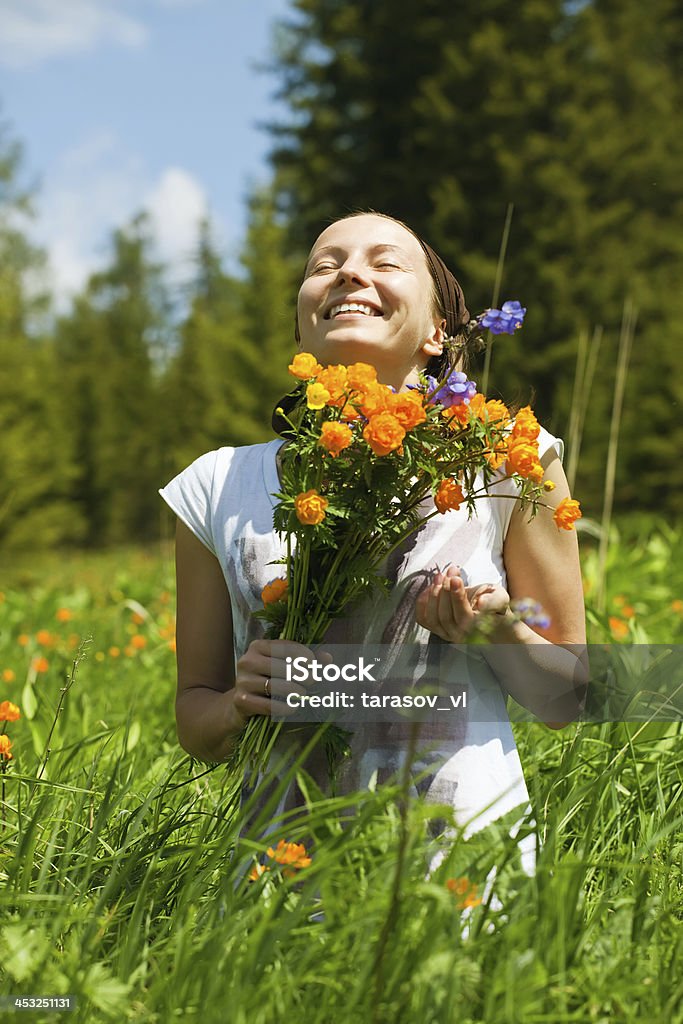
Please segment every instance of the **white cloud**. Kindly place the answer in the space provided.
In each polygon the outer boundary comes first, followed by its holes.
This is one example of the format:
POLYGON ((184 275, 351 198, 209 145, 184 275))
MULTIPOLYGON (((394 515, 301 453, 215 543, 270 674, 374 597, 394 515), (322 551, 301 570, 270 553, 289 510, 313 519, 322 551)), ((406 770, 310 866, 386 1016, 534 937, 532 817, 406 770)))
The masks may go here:
POLYGON ((129 47, 141 46, 147 40, 147 30, 143 23, 116 9, 116 4, 110 0, 0 0, 0 64, 13 69, 32 67, 51 57, 88 51, 102 42, 112 42, 129 47))
POLYGON ((185 271, 191 264, 191 258, 197 243, 199 222, 208 212, 207 200, 204 190, 192 176, 182 169, 173 167, 164 171, 160 178, 146 196, 143 205, 150 215, 153 229, 161 258, 170 265, 173 278, 186 276, 185 271))
POLYGON ((36 201, 36 220, 31 236, 48 251, 52 288, 59 310, 66 310, 72 296, 84 286, 89 275, 104 264, 110 253, 109 242, 113 230, 123 227, 143 208, 148 212, 157 256, 167 267, 170 282, 183 283, 192 272, 192 258, 198 239, 198 225, 208 208, 206 195, 200 183, 181 167, 169 167, 154 179, 140 158, 125 149, 111 132, 103 130, 62 155, 57 165, 49 169, 36 201))

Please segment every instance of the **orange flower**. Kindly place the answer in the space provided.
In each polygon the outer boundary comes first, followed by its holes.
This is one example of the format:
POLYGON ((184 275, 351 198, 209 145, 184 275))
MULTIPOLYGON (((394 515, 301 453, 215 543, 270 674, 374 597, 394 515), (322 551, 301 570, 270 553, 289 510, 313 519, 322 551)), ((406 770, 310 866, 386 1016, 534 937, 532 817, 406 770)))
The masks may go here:
POLYGON ((393 395, 387 399, 387 410, 396 417, 403 428, 407 430, 426 420, 427 416, 424 408, 422 396, 414 390, 409 390, 393 395))
POLYGON ((344 403, 344 395, 348 386, 346 366, 340 365, 333 365, 324 369, 318 374, 317 383, 323 386, 329 393, 329 397, 326 401, 326 404, 335 405, 340 405, 344 403))
POLYGON ((17 641, 20 646, 24 647, 28 645, 30 641, 30 637, 26 634, 19 634, 17 641))
POLYGON ((351 444, 353 440, 353 435, 350 428, 345 424, 335 421, 323 423, 321 430, 321 434, 318 443, 325 448, 334 457, 351 444))
POLYGON ((462 909, 478 906, 482 903, 481 899, 477 897, 477 886, 469 881, 467 878, 461 877, 462 878, 448 879, 446 882, 446 887, 456 898, 457 905, 462 909))
POLYGON ((310 865, 312 861, 311 857, 307 856, 305 848, 303 844, 289 843, 284 840, 280 840, 275 850, 271 846, 267 850, 267 855, 273 859, 278 863, 289 867, 298 869, 306 867, 310 865))
POLYGON ((341 408, 341 419, 345 421, 352 421, 360 418, 360 414, 350 402, 348 402, 341 408))
POLYGON ((540 427, 536 418, 529 405, 519 410, 515 417, 512 433, 513 438, 524 437, 530 441, 534 441, 539 437, 540 427))
POLYGON ((130 642, 130 646, 137 650, 143 650, 147 645, 147 638, 140 634, 136 634, 131 637, 130 642))
POLYGON ((510 420, 510 416, 509 411, 502 401, 492 399, 487 401, 482 394, 476 393, 470 401, 469 405, 469 409, 473 416, 484 422, 493 423, 504 423, 510 420))
POLYGON ((62 607, 57 610, 55 617, 60 623, 65 623, 69 621, 73 618, 73 613, 70 609, 62 607))
POLYGON ((393 394, 390 388, 378 382, 372 382, 363 388, 360 396, 355 401, 362 414, 368 418, 379 413, 387 410, 387 404, 393 394))
POLYGON ((355 390, 361 390, 377 380, 377 372, 375 367, 369 364, 362 362, 358 362, 350 365, 347 369, 347 377, 349 386, 355 390))
POLYGON ((558 505, 553 514, 553 518, 558 528, 569 530, 574 529, 573 525, 576 520, 582 517, 579 502, 573 499, 565 498, 558 505))
POLYGON ((469 405, 461 403, 442 410, 442 415, 452 429, 463 428, 467 426, 470 418, 469 405))
POLYGON ((288 583, 286 578, 276 578, 265 585, 262 590, 261 597, 264 605, 274 603, 287 596, 288 583))
POLYGON ((248 876, 249 881, 256 881, 264 873, 270 870, 270 867, 260 864, 255 864, 252 868, 248 876))
POLYGON ((325 517, 325 510, 329 503, 326 499, 319 494, 317 490, 313 488, 298 495, 295 501, 295 512, 300 522, 305 525, 316 525, 323 521, 325 517))
POLYGON ((628 635, 629 631, 628 624, 623 620, 615 616, 611 616, 609 619, 609 626, 614 637, 618 639, 622 639, 628 635))
POLYGON ((400 447, 406 432, 397 418, 389 412, 380 412, 370 417, 363 431, 363 436, 375 455, 383 456, 400 447))
POLYGON ((131 615, 131 622, 137 625, 142 625, 146 621, 145 616, 137 612, 133 612, 131 615))
POLYGON ((49 646, 52 644, 53 640, 52 634, 48 630, 42 629, 37 632, 36 636, 36 640, 39 645, 44 646, 49 646))
POLYGON ((15 681, 16 677, 15 672, 11 669, 5 669, 2 673, 2 678, 4 682, 10 683, 15 681))
POLYGON ((543 472, 538 461, 538 444, 524 436, 512 436, 508 444, 507 467, 507 473, 515 473, 522 477, 530 477, 536 480, 539 469, 542 477, 543 472))
POLYGON ((0 721, 7 721, 9 722, 18 720, 20 717, 20 710, 18 706, 7 700, 0 702, 0 721))
POLYGON ((12 759, 13 756, 10 751, 12 743, 8 736, 3 733, 0 737, 0 756, 8 760, 12 759))
POLYGON ((43 673, 47 672, 49 668, 49 662, 45 657, 41 656, 33 659, 32 666, 36 673, 43 673))
POLYGON ((493 448, 483 453, 491 469, 495 470, 499 468, 507 458, 508 451, 507 440, 501 439, 495 443, 493 448))
POLYGON ((311 409, 322 409, 329 401, 331 397, 329 391, 321 384, 316 382, 312 384, 308 385, 306 392, 307 406, 311 409))
POLYGON ((292 363, 288 367, 289 372, 293 375, 301 379, 308 379, 316 376, 323 368, 312 354, 308 353, 299 353, 294 356, 292 363))
POLYGON ((446 478, 442 480, 436 493, 434 499, 438 511, 443 514, 450 509, 457 510, 464 499, 462 488, 454 478, 446 478))
POLYGON ((671 604, 671 609, 678 614, 683 615, 683 600, 679 599, 674 599, 671 604))
POLYGON ((109 648, 108 653, 111 658, 118 658, 121 652, 119 646, 113 646, 109 648))
POLYGON ((624 605, 621 610, 621 613, 625 619, 633 618, 635 614, 635 610, 633 606, 629 605, 624 605))

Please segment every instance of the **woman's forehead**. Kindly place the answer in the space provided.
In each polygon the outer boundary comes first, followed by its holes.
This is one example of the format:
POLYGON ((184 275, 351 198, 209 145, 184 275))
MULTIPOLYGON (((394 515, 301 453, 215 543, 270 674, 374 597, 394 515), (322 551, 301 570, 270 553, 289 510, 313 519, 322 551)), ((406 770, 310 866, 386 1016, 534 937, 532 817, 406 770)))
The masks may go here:
POLYGON ((364 214, 337 221, 326 228, 318 237, 311 250, 311 255, 321 249, 335 247, 346 249, 357 247, 370 249, 385 246, 402 250, 413 260, 424 259, 424 253, 416 237, 401 224, 388 218, 369 214, 364 214))

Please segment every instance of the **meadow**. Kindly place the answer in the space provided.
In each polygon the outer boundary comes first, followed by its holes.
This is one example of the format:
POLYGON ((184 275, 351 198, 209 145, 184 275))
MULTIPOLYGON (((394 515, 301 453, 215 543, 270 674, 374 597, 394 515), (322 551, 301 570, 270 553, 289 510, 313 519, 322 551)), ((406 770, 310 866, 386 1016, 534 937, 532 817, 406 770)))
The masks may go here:
MULTIPOLYGON (((683 1022, 683 755, 681 722, 575 724, 555 732, 538 723, 514 723, 535 817, 526 827, 537 838, 536 876, 524 875, 504 818, 468 840, 454 839, 441 866, 427 878, 426 866, 436 849, 427 822, 444 811, 407 799, 406 780, 349 798, 326 798, 304 777, 310 810, 305 826, 264 813, 247 835, 239 836, 238 781, 225 767, 194 763, 177 745, 172 711, 175 685, 173 564, 170 544, 157 549, 13 556, 3 571, 0 599, 0 699, 20 708, 3 722, 2 786, 0 932, 2 995, 76 997, 73 1021, 220 1022, 267 1024, 278 1021, 447 1024, 683 1022), (484 884, 494 864, 498 868, 493 886, 484 884)), ((683 643, 683 530, 649 517, 612 527, 605 572, 590 524, 581 541, 591 643, 683 643)), ((57 1010, 33 1008, 20 1020, 53 1021, 57 1010)))

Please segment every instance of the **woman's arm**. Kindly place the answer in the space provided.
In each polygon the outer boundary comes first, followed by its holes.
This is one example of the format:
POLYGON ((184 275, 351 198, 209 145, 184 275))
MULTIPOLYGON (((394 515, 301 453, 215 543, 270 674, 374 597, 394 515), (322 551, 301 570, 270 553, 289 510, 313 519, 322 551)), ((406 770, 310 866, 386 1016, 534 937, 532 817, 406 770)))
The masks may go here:
MULTIPOLYGON (((466 588, 457 570, 451 568, 417 599, 417 621, 449 642, 462 643, 482 615, 494 622, 491 643, 485 648, 486 658, 507 691, 520 703, 552 727, 557 728, 575 719, 581 711, 588 674, 585 644, 585 621, 577 539, 574 531, 558 530, 550 509, 541 508, 530 522, 528 508, 523 512, 518 506, 513 513, 504 546, 503 555, 508 581, 508 591, 494 584, 466 588), (552 620, 546 631, 515 621, 510 610, 510 599, 525 597, 537 600, 552 620)), ((547 497, 547 504, 554 507, 569 494, 569 488, 559 460, 551 450, 544 459, 545 479, 554 482, 555 488, 547 497)))
MULTIPOLYGON (((177 612, 176 640, 178 679, 175 710, 179 744, 192 756, 204 761, 217 762, 227 760, 235 746, 235 741, 251 716, 272 714, 271 694, 279 696, 287 692, 304 693, 303 688, 295 683, 286 683, 286 658, 314 657, 310 648, 292 641, 259 638, 252 641, 236 663, 234 657, 231 601, 225 580, 217 559, 179 519, 176 534, 177 612), (271 683, 268 695, 265 688, 267 680, 271 683)), ((294 713, 282 701, 278 701, 278 712, 284 716, 294 713)))
POLYGON ((233 704, 235 671, 233 645, 231 604, 226 584, 218 560, 179 519, 176 532, 177 621, 176 638, 178 680, 175 707, 178 741, 186 752, 201 760, 216 762, 225 760, 231 751, 234 738, 242 728, 244 722, 237 715, 233 704))
MULTIPOLYGON (((513 622, 507 610, 494 637, 496 644, 522 644, 524 649, 497 650, 494 646, 488 649, 487 658, 510 694, 553 728, 559 728, 576 718, 581 710, 588 679, 584 601, 576 531, 559 529, 554 522, 551 509, 541 507, 531 521, 528 511, 515 507, 504 544, 503 556, 507 577, 507 588, 510 599, 531 598, 539 603, 551 621, 546 629, 513 622)), ((545 498, 553 510, 563 498, 570 496, 569 488, 559 457, 551 450, 544 459, 544 481, 552 481, 556 486, 545 498)), ((487 604, 485 597, 479 606, 485 611, 487 604)))

